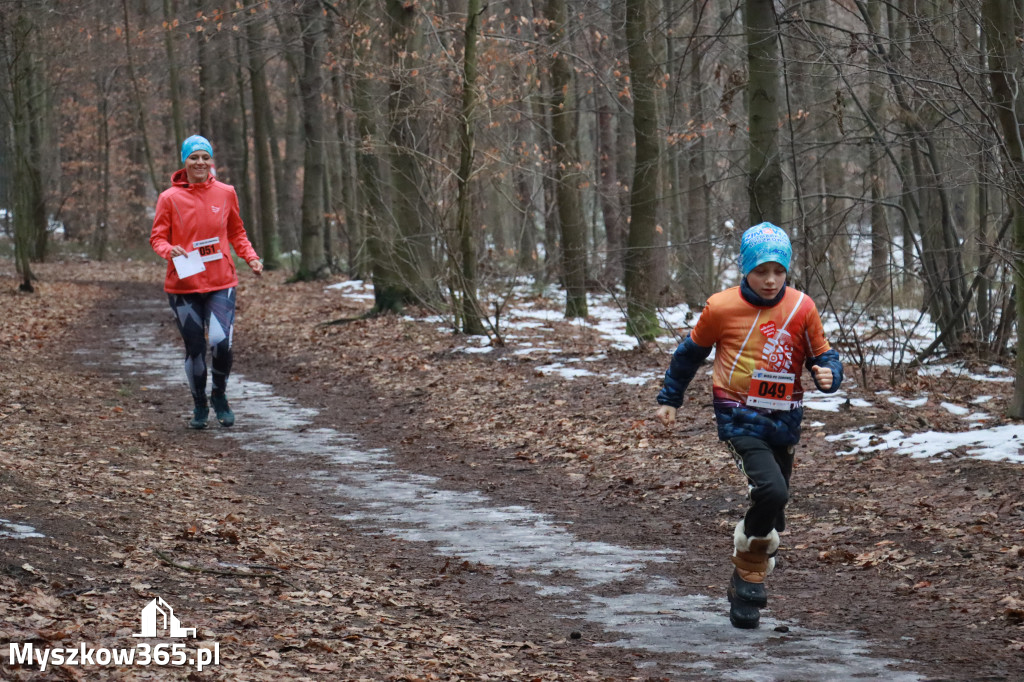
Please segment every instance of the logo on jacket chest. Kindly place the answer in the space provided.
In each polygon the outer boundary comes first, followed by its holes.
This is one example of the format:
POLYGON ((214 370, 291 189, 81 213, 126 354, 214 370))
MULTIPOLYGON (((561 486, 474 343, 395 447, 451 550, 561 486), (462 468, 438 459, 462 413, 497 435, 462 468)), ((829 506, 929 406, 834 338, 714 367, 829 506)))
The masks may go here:
POLYGON ((774 321, 770 321, 763 324, 758 328, 764 336, 770 339, 775 335, 777 329, 776 325, 774 321))
POLYGON ((761 330, 768 337, 761 352, 761 358, 764 369, 773 372, 789 372, 793 367, 793 359, 794 347, 793 336, 785 331, 778 331, 773 323, 761 326, 761 330), (770 328, 771 332, 770 336, 766 333, 766 328, 770 328))
POLYGON ((217 213, 221 210, 221 206, 213 205, 209 208, 211 208, 211 212, 216 214, 217 213))

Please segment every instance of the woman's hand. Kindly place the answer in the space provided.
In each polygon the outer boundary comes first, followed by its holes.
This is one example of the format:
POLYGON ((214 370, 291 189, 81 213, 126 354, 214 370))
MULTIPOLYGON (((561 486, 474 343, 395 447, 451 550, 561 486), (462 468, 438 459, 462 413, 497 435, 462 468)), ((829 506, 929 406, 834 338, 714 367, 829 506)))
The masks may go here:
POLYGON ((261 276, 263 271, 263 264, 262 260, 258 258, 255 258, 247 262, 251 269, 257 276, 261 276))
POLYGON ((169 260, 179 256, 183 256, 187 255, 185 248, 179 245, 174 245, 171 249, 169 253, 169 260))

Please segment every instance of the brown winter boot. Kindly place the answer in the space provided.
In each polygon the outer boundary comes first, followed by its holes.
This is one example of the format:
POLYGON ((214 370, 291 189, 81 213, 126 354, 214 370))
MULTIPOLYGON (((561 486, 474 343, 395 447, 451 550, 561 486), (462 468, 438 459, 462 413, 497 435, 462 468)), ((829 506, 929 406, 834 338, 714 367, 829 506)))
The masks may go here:
POLYGON ((764 580, 774 566, 774 558, 769 556, 778 550, 779 544, 778 532, 774 530, 766 537, 750 537, 746 535, 743 521, 739 522, 734 535, 734 555, 732 559, 735 569, 729 584, 728 595, 731 606, 730 611, 730 620, 735 627, 746 628, 756 628, 759 622, 760 609, 767 605, 767 596, 764 586, 764 580))

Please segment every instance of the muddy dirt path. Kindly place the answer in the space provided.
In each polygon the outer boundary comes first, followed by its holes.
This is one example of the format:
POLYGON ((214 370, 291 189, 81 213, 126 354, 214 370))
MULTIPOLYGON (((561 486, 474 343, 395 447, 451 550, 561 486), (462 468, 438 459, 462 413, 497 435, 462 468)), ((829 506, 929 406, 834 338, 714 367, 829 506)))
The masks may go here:
MULTIPOLYGON (((495 382, 481 387, 465 358, 431 347, 395 321, 340 330, 335 352, 349 355, 341 362, 323 362, 323 343, 304 317, 325 317, 322 300, 292 289, 272 311, 273 294, 253 287, 242 303, 232 395, 238 427, 192 434, 183 428, 188 407, 173 330, 157 287, 105 285, 118 294, 74 333, 78 350, 65 368, 126 393, 131 430, 147 434, 132 455, 143 459, 171 452, 216 482, 217 501, 207 514, 186 513, 172 534, 136 527, 131 542, 120 541, 116 554, 134 558, 140 545, 186 565, 287 565, 291 586, 317 595, 316 615, 291 613, 288 619, 311 622, 300 647, 269 625, 220 621, 216 635, 242 639, 219 674, 289 675, 287 663, 310 679, 425 679, 441 667, 457 679, 679 679, 817 680, 832 679, 1013 679, 1016 653, 983 632, 965 631, 959 643, 990 642, 984 662, 949 647, 944 607, 915 613, 886 599, 893 582, 882 570, 832 571, 797 548, 782 562, 760 630, 742 633, 729 626, 722 586, 728 575, 727 528, 743 503, 725 466, 711 470, 723 483, 700 494, 679 495, 643 485, 642 472, 630 480, 574 470, 555 458, 523 457, 522 447, 509 447, 486 393, 504 390, 518 402, 550 393, 573 400, 578 387, 558 386, 549 378, 492 368, 495 382), (439 392, 414 371, 396 365, 393 344, 404 341, 420 347, 418 360, 432 365, 432 375, 468 377, 471 390, 439 392), (437 428, 438 411, 459 412, 475 401, 495 440, 490 448, 454 429, 437 428), (379 372, 408 376, 390 392, 365 374, 365 355, 352 351, 371 347, 379 372), (338 580, 353 581, 372 593, 359 609, 335 598, 338 580), (339 627, 365 646, 354 652, 324 644, 339 627), (381 642, 402 641, 406 648, 389 661, 381 642), (432 660, 410 653, 420 641, 431 648, 432 660), (228 517, 246 518, 244 532, 228 517), (291 339, 278 333, 291 325, 291 339)), ((95 526, 81 533, 69 522, 58 542, 54 516, 25 494, 17 521, 32 520, 47 539, 19 540, 19 558, 47 565, 27 543, 75 545, 80 554, 95 526)), ((186 600, 191 618, 219 620, 196 603, 182 570, 155 560, 130 567, 167 594, 186 600)), ((217 603, 246 578, 201 574, 208 603, 217 603)), ((72 557, 40 549, 55 573, 75 567, 72 557)), ((124 518, 140 514, 137 503, 107 494, 124 518)), ((256 606, 257 620, 280 624, 283 613, 256 606)), ((812 516, 816 500, 809 495, 795 511, 798 521, 812 516)), ((293 591, 264 577, 260 589, 286 594, 293 591)), ((591 387, 586 401, 607 398, 591 387)))
MULTIPOLYGON (((527 631, 551 618, 581 620, 574 636, 597 631, 601 637, 617 637, 611 645, 637 661, 638 672, 678 679, 696 670, 713 677, 737 679, 839 679, 846 676, 916 681, 917 676, 896 671, 897 662, 871 656, 867 642, 851 633, 816 631, 766 615, 760 632, 737 631, 727 622, 725 599, 689 593, 660 570, 662 565, 685 561, 685 553, 669 546, 624 546, 616 524, 605 525, 599 539, 587 540, 575 534, 564 510, 541 513, 522 500, 509 505, 475 490, 454 490, 444 472, 431 476, 403 469, 389 448, 370 448, 359 435, 326 425, 321 411, 275 393, 273 385, 252 381, 240 374, 233 378, 232 396, 240 423, 235 429, 213 431, 211 437, 231 439, 257 458, 274 457, 262 470, 320 494, 317 512, 330 514, 359 534, 351 539, 355 544, 366 534, 401 539, 416 562, 430 565, 443 560, 476 567, 489 575, 492 584, 483 588, 492 595, 501 595, 504 586, 514 586, 517 592, 533 590, 540 599, 518 600, 522 608, 508 610, 506 617, 527 631)), ((120 366, 138 375, 151 390, 168 391, 181 384, 177 346, 159 342, 160 325, 142 323, 146 310, 118 338, 120 366)))

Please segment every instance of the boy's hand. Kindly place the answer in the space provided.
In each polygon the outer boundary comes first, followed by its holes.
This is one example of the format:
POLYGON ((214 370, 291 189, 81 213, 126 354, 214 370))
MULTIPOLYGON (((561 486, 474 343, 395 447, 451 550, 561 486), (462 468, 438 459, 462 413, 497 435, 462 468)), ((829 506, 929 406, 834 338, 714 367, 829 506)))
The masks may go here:
POLYGON ((655 414, 656 419, 662 423, 666 427, 670 427, 676 421, 677 408, 667 405, 660 405, 655 414))
POLYGON ((832 386, 833 378, 833 373, 831 369, 814 365, 811 370, 818 385, 826 390, 832 386))

